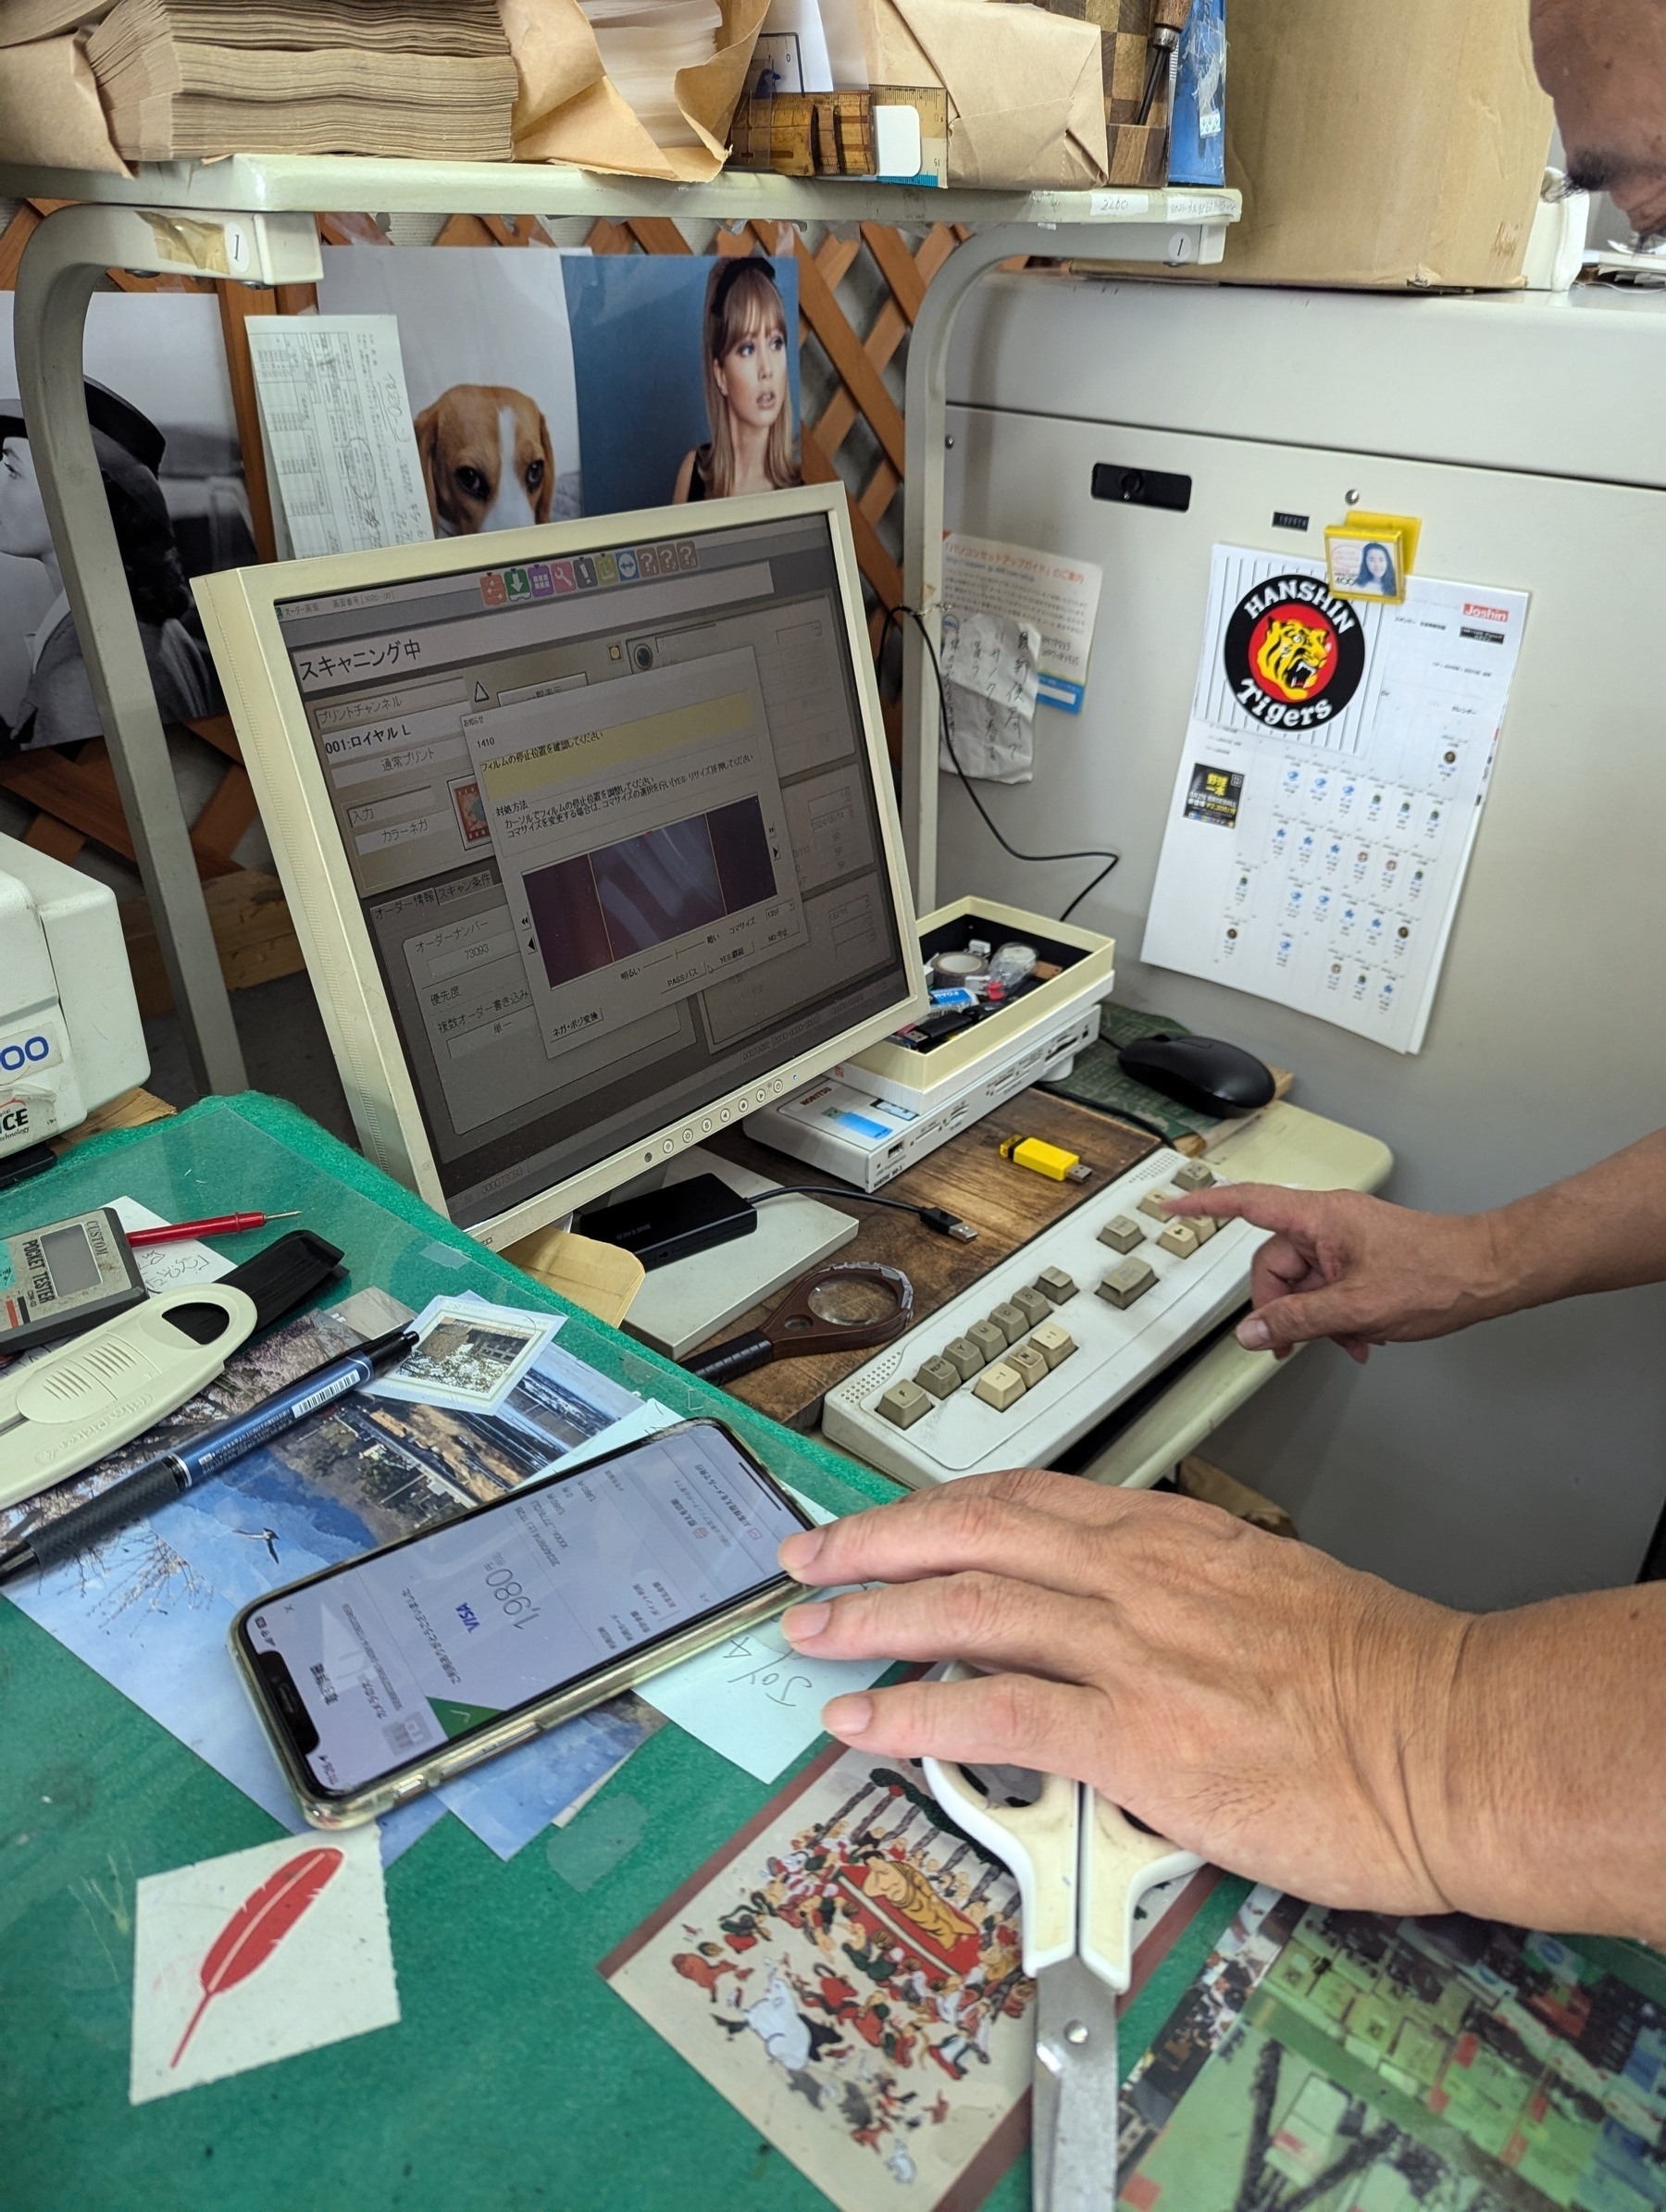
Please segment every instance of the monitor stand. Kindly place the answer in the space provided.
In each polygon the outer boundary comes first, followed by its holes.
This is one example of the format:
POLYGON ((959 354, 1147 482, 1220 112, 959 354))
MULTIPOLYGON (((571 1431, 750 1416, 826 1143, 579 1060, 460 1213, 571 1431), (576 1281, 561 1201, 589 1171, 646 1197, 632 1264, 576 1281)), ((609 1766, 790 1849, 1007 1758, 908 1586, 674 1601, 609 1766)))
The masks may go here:
MULTIPOLYGON (((853 1239, 861 1224, 856 1217, 814 1199, 781 1199, 759 1208, 756 1228, 749 1235, 649 1273, 621 1325, 628 1333, 667 1357, 678 1361, 722 1328, 853 1239)), ((784 1161, 785 1174, 772 1180, 697 1147, 679 1157, 665 1172, 666 1185, 704 1174, 715 1174, 741 1195, 748 1196, 798 1179, 790 1171, 797 1163, 784 1161)))

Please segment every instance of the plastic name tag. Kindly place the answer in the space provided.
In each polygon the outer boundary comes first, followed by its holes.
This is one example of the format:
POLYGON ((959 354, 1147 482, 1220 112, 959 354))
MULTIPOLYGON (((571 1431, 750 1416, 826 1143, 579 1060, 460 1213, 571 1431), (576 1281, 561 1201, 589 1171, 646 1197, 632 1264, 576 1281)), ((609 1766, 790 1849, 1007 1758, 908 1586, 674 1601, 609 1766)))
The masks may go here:
POLYGON ((151 1426, 206 1386, 255 1327, 258 1309, 246 1292, 222 1282, 180 1286, 0 1376, 0 1507, 15 1504, 85 1469, 151 1426))

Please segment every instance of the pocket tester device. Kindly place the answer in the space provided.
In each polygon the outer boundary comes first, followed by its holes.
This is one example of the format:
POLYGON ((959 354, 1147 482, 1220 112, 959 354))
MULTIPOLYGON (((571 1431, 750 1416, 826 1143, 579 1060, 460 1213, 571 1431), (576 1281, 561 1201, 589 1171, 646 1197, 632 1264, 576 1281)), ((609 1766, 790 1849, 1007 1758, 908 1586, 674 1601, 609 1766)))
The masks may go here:
POLYGON ((9 1357, 84 1330, 114 1317, 143 1299, 148 1293, 115 1210, 106 1207, 0 1239, 0 1357, 9 1357))

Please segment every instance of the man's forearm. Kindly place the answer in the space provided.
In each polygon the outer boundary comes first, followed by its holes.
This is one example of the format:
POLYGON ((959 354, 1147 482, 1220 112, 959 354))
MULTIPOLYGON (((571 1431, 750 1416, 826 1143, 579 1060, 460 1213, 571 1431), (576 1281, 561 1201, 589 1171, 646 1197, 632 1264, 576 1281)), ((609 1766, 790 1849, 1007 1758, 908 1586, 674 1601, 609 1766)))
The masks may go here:
POLYGON ((1420 1847, 1444 1895, 1456 1907, 1482 1917, 1556 1930, 1629 1935, 1659 1945, 1666 1940, 1666 1584, 1557 1600, 1473 1620, 1444 1705, 1407 1745, 1407 1791, 1420 1847))
POLYGON ((1660 1131, 1573 1177, 1473 1220, 1486 1242, 1488 1281, 1485 1294, 1487 1311, 1502 1314, 1568 1297, 1666 1280, 1666 1131, 1660 1131))

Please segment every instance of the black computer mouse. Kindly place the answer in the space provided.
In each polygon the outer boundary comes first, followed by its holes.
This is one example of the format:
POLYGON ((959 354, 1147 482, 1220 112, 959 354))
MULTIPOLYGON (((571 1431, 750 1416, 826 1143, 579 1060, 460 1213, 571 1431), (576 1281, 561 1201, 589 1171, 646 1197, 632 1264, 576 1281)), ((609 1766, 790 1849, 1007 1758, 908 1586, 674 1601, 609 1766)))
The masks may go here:
POLYGON ((1251 1054, 1230 1043, 1194 1036, 1152 1037, 1137 1039, 1118 1051, 1124 1074, 1197 1112, 1225 1118, 1238 1116, 1266 1105, 1274 1097, 1274 1078, 1267 1067, 1251 1054))

